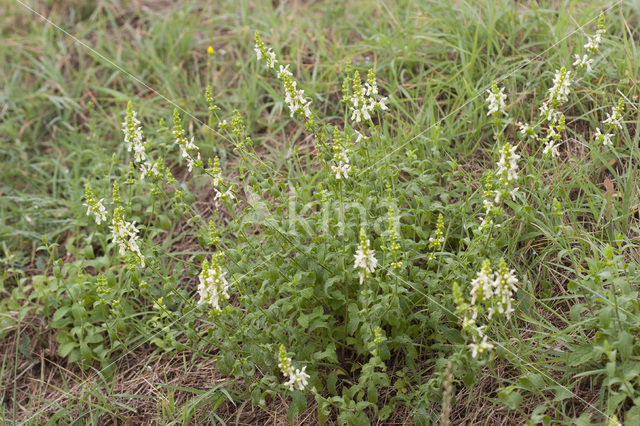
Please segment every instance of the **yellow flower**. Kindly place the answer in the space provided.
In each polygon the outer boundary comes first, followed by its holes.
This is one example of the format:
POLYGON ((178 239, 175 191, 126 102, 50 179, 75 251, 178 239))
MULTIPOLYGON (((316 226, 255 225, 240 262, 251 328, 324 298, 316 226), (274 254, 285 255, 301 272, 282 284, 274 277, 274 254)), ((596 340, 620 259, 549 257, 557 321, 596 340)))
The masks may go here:
POLYGON ((211 55, 212 55, 214 51, 212 46, 208 46, 207 51, 208 54, 211 55))

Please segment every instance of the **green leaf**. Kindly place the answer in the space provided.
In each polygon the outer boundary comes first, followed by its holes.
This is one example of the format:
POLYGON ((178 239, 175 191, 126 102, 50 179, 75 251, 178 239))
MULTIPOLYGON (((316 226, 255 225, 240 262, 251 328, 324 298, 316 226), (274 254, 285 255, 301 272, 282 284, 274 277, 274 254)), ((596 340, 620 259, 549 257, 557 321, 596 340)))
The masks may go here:
POLYGON ((88 343, 94 344, 103 341, 103 337, 101 334, 97 333, 91 333, 86 337, 85 342, 88 343))
POLYGON ((636 425, 640 424, 640 406, 635 404, 632 408, 627 411, 625 415, 624 422, 625 424, 630 425, 636 424, 636 425))
POLYGON ((513 385, 503 389, 498 392, 498 398, 504 405, 510 409, 516 409, 520 404, 522 400, 522 396, 518 392, 514 390, 513 385))
POLYGON ((372 382, 370 382, 367 389, 367 401, 368 401, 374 404, 377 403, 378 399, 378 393, 377 386, 372 382))
POLYGON ((318 404, 317 410, 318 422, 321 426, 322 425, 327 421, 329 417, 331 412, 329 408, 329 404, 323 402, 323 403, 318 404))
POLYGON ((557 402, 574 397, 574 393, 569 389, 563 386, 554 386, 550 387, 550 390, 554 392, 555 395, 553 401, 557 402))
POLYGON ((540 405, 535 408, 531 414, 530 419, 534 424, 538 424, 542 423, 542 424, 546 425, 550 424, 551 420, 550 416, 547 415, 546 412, 549 408, 545 405, 540 405))
POLYGON ((334 370, 327 375, 326 380, 327 388, 329 391, 331 395, 338 395, 338 392, 336 386, 338 378, 337 376, 337 372, 334 370))
POLYGON ((224 356, 217 361, 216 365, 221 374, 227 376, 232 373, 235 360, 234 354, 231 352, 226 352, 224 356))
POLYGON ((58 354, 62 357, 67 357, 68 354, 75 348, 79 345, 75 342, 68 342, 58 346, 58 354))
POLYGON ((629 333, 625 331, 621 331, 618 335, 618 343, 617 348, 621 356, 622 360, 626 360, 630 358, 633 348, 633 336, 629 333))
POLYGON ((305 329, 308 327, 309 323, 309 315, 305 314, 301 314, 298 318, 298 322, 301 327, 305 329))
POLYGON ((545 388, 545 383, 543 378, 540 374, 534 373, 529 373, 518 380, 519 384, 526 390, 533 391, 545 388))
POLYGON ((590 345, 583 345, 574 350, 572 353, 568 354, 568 364, 571 366, 577 366, 589 361, 592 360, 594 353, 594 348, 590 345))
POLYGON ((66 326, 72 322, 72 319, 66 315, 72 309, 68 306, 64 306, 55 311, 53 316, 51 324, 52 328, 62 328, 66 326))
POLYGON ((303 392, 299 391, 294 391, 292 394, 292 401, 287 412, 287 419, 290 424, 294 424, 295 417, 300 413, 304 412, 306 408, 306 398, 303 392))

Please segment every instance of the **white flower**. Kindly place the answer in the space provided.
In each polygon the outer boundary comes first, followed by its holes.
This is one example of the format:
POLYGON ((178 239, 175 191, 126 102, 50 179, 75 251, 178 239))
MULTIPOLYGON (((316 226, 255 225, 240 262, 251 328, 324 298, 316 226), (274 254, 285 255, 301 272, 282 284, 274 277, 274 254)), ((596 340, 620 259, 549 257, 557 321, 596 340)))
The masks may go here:
POLYGON ((254 51, 256 55, 257 60, 264 59, 268 68, 274 68, 278 61, 275 54, 271 48, 266 48, 264 44, 260 38, 258 32, 256 32, 255 37, 255 42, 254 51))
MULTIPOLYGON (((499 270, 495 272, 495 277, 492 284, 494 288, 494 293, 496 297, 495 306, 497 306, 497 312, 501 314, 505 314, 509 317, 513 311, 512 305, 512 300, 513 294, 516 290, 516 284, 518 284, 518 280, 515 274, 515 270, 509 270, 503 257, 500 262, 499 270)), ((489 317, 491 319, 491 313, 489 317)))
POLYGON ((95 221, 99 226, 103 221, 106 221, 107 217, 107 211, 102 203, 104 199, 94 200, 93 204, 89 203, 83 203, 83 206, 87 207, 87 217, 93 212, 95 221))
POLYGON ((622 116, 616 107, 613 107, 612 110, 611 114, 607 113, 607 119, 605 119, 603 123, 609 125, 610 128, 616 127, 621 128, 622 126, 622 116))
POLYGON ((266 57, 265 60, 268 68, 274 68, 276 63, 278 62, 275 54, 271 48, 269 48, 266 53, 266 57))
POLYGON ((302 369, 297 369, 293 367, 291 358, 287 356, 284 345, 280 345, 279 352, 279 361, 278 366, 284 376, 289 378, 289 380, 283 384, 293 391, 296 386, 301 392, 308 384, 309 375, 305 373, 306 367, 304 365, 302 369))
MULTIPOLYGON (((285 101, 289 108, 291 117, 298 113, 310 120, 311 116, 310 101, 304 97, 304 91, 297 89, 297 83, 293 80, 292 75, 289 69, 289 65, 284 66, 280 65, 277 74, 277 78, 283 82, 285 94, 285 101)), ((268 68, 274 68, 278 62, 275 54, 271 48, 266 48, 257 32, 255 38, 256 44, 254 49, 258 60, 264 59, 268 68)))
POLYGON ((517 173, 518 167, 517 160, 521 157, 515 152, 517 147, 507 143, 501 148, 500 152, 501 156, 497 164, 498 166, 497 174, 500 178, 501 182, 505 186, 519 178, 517 173))
POLYGON ((609 133, 603 134, 602 134, 600 129, 596 127, 595 141, 605 146, 613 146, 612 141, 611 139, 613 135, 609 133))
POLYGON ((515 201, 518 194, 519 187, 515 187, 509 191, 509 195, 510 195, 513 201, 515 201))
POLYGON ((550 155, 555 158, 558 154, 558 148, 553 139, 549 139, 545 144, 543 150, 543 154, 546 155, 550 155))
POLYGON ((380 97, 378 100, 378 88, 375 79, 375 75, 371 69, 363 88, 358 70, 355 72, 353 78, 353 93, 349 101, 351 112, 351 120, 357 122, 366 121, 371 119, 371 113, 375 110, 380 110, 384 111, 388 110, 386 103, 388 97, 380 97))
POLYGON ((389 97, 381 97, 374 106, 374 108, 379 108, 384 111, 388 110, 388 107, 386 106, 386 102, 388 98, 389 97))
POLYGON ((366 137, 362 134, 359 131, 355 130, 356 136, 357 134, 355 144, 359 144, 364 138, 365 141, 368 140, 368 137, 366 137))
POLYGON ((517 122, 516 125, 517 125, 519 129, 519 134, 520 132, 521 136, 526 137, 529 133, 531 129, 530 125, 526 123, 517 122))
POLYGON ((289 64, 285 65, 287 66, 283 66, 281 65, 279 66, 279 70, 277 74, 277 78, 280 79, 282 79, 284 75, 291 77, 292 77, 292 73, 289 70, 289 64))
POLYGON ((348 175, 351 169, 351 165, 347 162, 343 162, 341 161, 336 165, 332 165, 331 168, 332 172, 335 173, 336 180, 347 179, 350 177, 348 175))
POLYGON ((307 118, 311 118, 311 112, 310 107, 311 101, 304 97, 304 90, 297 89, 297 82, 292 79, 291 74, 292 73, 286 72, 279 73, 279 77, 283 82, 285 94, 285 101, 290 111, 290 116, 292 117, 297 113, 302 115, 307 118))
POLYGON ((289 380, 283 384, 286 386, 292 391, 294 390, 294 386, 298 388, 302 392, 308 384, 308 380, 310 376, 305 372, 306 366, 300 369, 291 370, 289 376, 289 380))
POLYGON ((577 66, 579 68, 585 67, 586 65, 586 69, 587 73, 592 71, 591 64, 593 63, 593 59, 589 59, 587 54, 586 56, 586 54, 582 56, 582 59, 579 54, 575 54, 574 56, 576 60, 574 61, 573 66, 577 66))
POLYGON ((191 172, 195 164, 201 162, 201 156, 198 148, 194 143, 194 138, 189 139, 185 136, 185 132, 181 125, 180 118, 177 109, 174 109, 174 114, 173 118, 174 122, 174 126, 172 132, 176 139, 175 142, 180 147, 181 155, 187 162, 189 172, 191 172))
POLYGON ((520 135, 524 138, 530 138, 534 140, 538 140, 538 135, 535 134, 535 132, 534 128, 529 125, 529 124, 517 122, 516 125, 518 126, 520 135))
POLYGON ((211 264, 206 259, 203 263, 201 273, 199 277, 200 282, 198 286, 198 291, 200 298, 199 303, 207 303, 212 306, 214 310, 221 311, 220 304, 220 298, 229 299, 229 295, 228 290, 230 286, 225 276, 227 272, 223 272, 220 265, 220 261, 222 257, 222 253, 216 253, 211 258, 211 264))
POLYGON ((483 201, 483 205, 487 214, 495 207, 494 202, 497 203, 500 201, 499 193, 497 193, 495 198, 494 201, 489 200, 485 199, 483 201))
POLYGON ((191 173, 196 160, 201 160, 201 158, 198 147, 194 143, 194 138, 188 139, 184 137, 181 139, 177 139, 176 142, 180 148, 182 157, 187 161, 188 169, 191 173), (193 153, 195 153, 195 157, 194 159, 193 153))
POLYGON ((83 206, 87 207, 86 215, 89 216, 93 213, 95 222, 99 225, 107 219, 107 212, 102 202, 104 199, 97 200, 91 188, 90 184, 87 183, 85 189, 85 195, 86 203, 83 203, 83 206))
MULTIPOLYGON (((493 295, 493 281, 491 278, 491 269, 489 260, 484 260, 481 270, 477 274, 476 278, 471 281, 471 304, 474 305, 490 299, 493 295)), ((474 319, 477 314, 477 310, 474 314, 474 319)))
POLYGON ((147 161, 141 164, 140 165, 141 175, 141 179, 143 179, 147 176, 155 177, 159 177, 160 173, 158 169, 158 165, 159 161, 157 160, 153 163, 151 163, 147 161))
POLYGON ((504 92, 504 87, 497 91, 497 85, 494 84, 493 88, 487 90, 488 96, 485 101, 489 103, 489 109, 487 115, 492 115, 496 113, 501 113, 507 116, 506 109, 506 100, 507 96, 504 92))
POLYGON ((561 104, 568 100, 569 90, 571 83, 571 71, 566 71, 565 67, 560 68, 562 69, 556 70, 553 82, 553 86, 548 90, 549 96, 549 102, 553 102, 555 100, 561 104))
POLYGON ((480 343, 470 343, 469 346, 472 352, 472 357, 476 359, 478 355, 490 350, 494 348, 494 345, 488 342, 486 336, 483 336, 483 337, 480 343))
POLYGON ((343 179, 348 179, 348 175, 351 170, 350 160, 349 159, 347 150, 341 145, 340 140, 336 140, 334 147, 335 152, 333 158, 336 164, 331 166, 331 170, 335 175, 336 179, 340 180, 343 179))
POLYGON ((584 46, 584 48, 594 53, 599 50, 599 46, 602 40, 602 36, 606 31, 602 28, 597 30, 594 36, 595 37, 588 37, 588 41, 584 46))
POLYGON ((232 190, 233 190, 233 185, 231 185, 226 191, 222 192, 216 188, 214 188, 215 193, 214 200, 215 202, 219 199, 227 199, 227 198, 231 200, 235 199, 235 195, 234 197, 232 190))
POLYGON ((122 124, 122 130, 124 134, 124 139, 127 146, 127 151, 134 151, 134 162, 138 163, 142 163, 146 160, 145 149, 143 142, 143 135, 139 120, 137 118, 137 113, 132 108, 132 104, 130 101, 127 106, 127 112, 126 117, 122 124))
POLYGON ((371 82, 373 83, 365 82, 365 96, 367 96, 371 97, 372 95, 376 95, 378 94, 378 90, 377 83, 376 81, 371 82))
POLYGON ((360 236, 360 243, 354 257, 354 268, 359 270, 360 285, 362 284, 365 278, 372 274, 375 270, 378 262, 375 256, 375 251, 370 248, 370 241, 367 239, 363 229, 361 229, 360 236))
POLYGON ((139 258, 141 265, 144 269, 145 263, 145 259, 140 250, 137 241, 139 232, 135 226, 135 222, 127 222, 124 218, 124 211, 123 207, 117 207, 114 212, 114 216, 110 228, 112 232, 112 240, 119 246, 119 255, 124 256, 128 253, 134 253, 139 258))
POLYGON ((540 116, 544 119, 549 122, 554 122, 558 121, 561 114, 560 112, 549 106, 549 105, 546 101, 539 109, 540 112, 540 116))

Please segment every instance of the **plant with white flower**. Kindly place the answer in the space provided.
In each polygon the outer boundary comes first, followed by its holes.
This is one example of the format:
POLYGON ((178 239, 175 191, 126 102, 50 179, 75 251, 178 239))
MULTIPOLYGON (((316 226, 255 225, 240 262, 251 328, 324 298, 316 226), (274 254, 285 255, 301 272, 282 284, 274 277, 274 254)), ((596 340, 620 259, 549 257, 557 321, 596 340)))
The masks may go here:
POLYGON ((345 180, 349 178, 349 174, 352 168, 349 157, 350 151, 348 141, 344 141, 344 139, 341 135, 337 127, 334 127, 334 133, 332 149, 333 151, 333 160, 334 164, 331 165, 331 171, 337 180, 345 180))
POLYGON ((137 113, 133 109, 131 101, 128 101, 127 108, 126 117, 122 124, 122 130, 124 134, 124 139, 127 146, 127 151, 134 151, 134 161, 137 163, 144 163, 146 159, 145 148, 143 141, 143 135, 139 120, 137 118, 137 113))
POLYGON ((360 228, 360 242, 354 256, 354 268, 358 270, 361 285, 364 281, 364 279, 370 276, 375 270, 378 262, 375 256, 375 251, 370 248, 370 241, 366 236, 364 228, 360 228))
POLYGON ((608 125, 610 130, 617 128, 622 129, 622 113, 624 110, 624 102, 623 98, 620 98, 616 107, 612 107, 611 114, 607 113, 607 119, 604 120, 603 123, 608 125))
POLYGON ((509 143, 505 143, 500 150, 500 158, 497 164, 498 168, 496 174, 498 175, 499 181, 505 189, 509 188, 518 178, 517 172, 519 167, 517 162, 521 157, 516 152, 517 146, 514 146, 509 143))
POLYGON ((488 317, 490 320, 495 313, 504 314, 509 318, 513 312, 512 303, 513 295, 517 288, 516 286, 519 282, 515 274, 515 270, 509 270, 505 260, 501 257, 498 271, 495 272, 495 276, 492 284, 495 297, 493 301, 492 306, 488 308, 488 317))
POLYGON ((501 258, 498 270, 492 274, 490 261, 485 259, 480 270, 475 278, 471 281, 471 288, 470 292, 471 300, 470 304, 472 308, 473 315, 473 319, 477 319, 480 313, 486 312, 489 320, 496 314, 504 314, 509 318, 513 311, 512 304, 513 295, 517 288, 518 280, 515 274, 515 270, 509 270, 505 260, 501 258))
POLYGON ((540 117, 544 120, 551 123, 558 121, 561 114, 561 112, 557 110, 550 106, 548 102, 544 102, 539 109, 540 113, 540 117))
POLYGON ((596 143, 606 146, 612 147, 613 145, 612 141, 611 139, 613 135, 610 133, 604 133, 606 134, 601 133, 601 132, 600 128, 596 128, 595 139, 596 143))
POLYGON ((522 138, 528 138, 533 140, 537 140, 538 136, 535 131, 534 127, 526 123, 517 122, 516 125, 518 126, 519 132, 522 138))
POLYGON ((504 86, 498 91, 497 81, 493 80, 491 89, 487 89, 488 96, 485 102, 489 103, 487 116, 492 115, 496 118, 502 114, 506 116, 508 115, 506 111, 506 102, 507 96, 504 92, 504 86))
POLYGON ((336 164, 331 165, 331 170, 334 174, 337 180, 345 180, 349 178, 349 173, 351 170, 351 166, 349 163, 349 157, 345 151, 335 151, 333 159, 336 164))
POLYGON ((494 226, 499 226, 494 222, 494 218, 502 216, 504 212, 501 206, 503 199, 509 196, 515 201, 519 188, 514 184, 518 181, 518 176, 517 172, 519 167, 517 162, 520 157, 516 152, 517 147, 507 143, 500 148, 500 158, 497 164, 497 171, 489 171, 486 176, 485 187, 482 204, 485 210, 485 214, 481 221, 477 231, 481 233, 494 226), (494 177, 497 176, 498 182, 494 188, 494 177))
POLYGON ((624 102, 623 98, 620 98, 616 107, 612 107, 611 113, 607 113, 607 118, 603 122, 608 128, 606 133, 603 133, 599 127, 596 128, 596 132, 594 136, 596 143, 606 146, 612 147, 613 145, 612 139, 614 130, 622 128, 622 113, 624 110, 624 102))
POLYGON ((139 166, 141 174, 141 179, 150 176, 155 178, 160 177, 159 164, 159 159, 152 163, 147 159, 145 145, 143 141, 143 134, 140 122, 137 118, 137 113, 133 109, 131 100, 127 105, 126 117, 122 125, 122 130, 124 134, 124 140, 127 145, 127 150, 134 152, 134 162, 139 166))
POLYGON ((371 112, 379 110, 384 111, 389 109, 386 105, 387 97, 379 97, 378 93, 378 89, 373 70, 369 70, 366 83, 363 88, 359 72, 355 71, 352 80, 352 94, 348 101, 351 112, 351 120, 358 122, 371 120, 371 112))
POLYGON ((223 253, 217 252, 211 256, 210 262, 205 259, 202 265, 202 270, 199 277, 198 293, 200 297, 199 303, 206 303, 210 305, 215 312, 221 312, 220 303, 221 298, 228 300, 230 296, 228 290, 230 286, 226 278, 226 272, 222 271, 221 262, 223 258, 223 253))
POLYGON ((498 269, 494 274, 491 269, 491 263, 488 259, 484 260, 481 267, 476 276, 470 283, 469 303, 457 283, 453 284, 453 298, 457 307, 456 312, 462 321, 462 330, 470 335, 472 342, 468 345, 472 351, 472 357, 475 358, 484 351, 492 349, 493 345, 487 341, 483 331, 490 323, 493 318, 499 315, 510 317, 514 310, 512 306, 514 293, 517 289, 518 280, 515 274, 515 270, 509 270, 505 260, 501 257, 498 269))
POLYGON ((549 127, 547 130, 547 136, 540 141, 544 143, 543 151, 543 155, 553 157, 557 157, 558 153, 558 147, 561 137, 562 132, 565 130, 565 118, 564 114, 561 114, 557 122, 550 122, 549 127))
MULTIPOLYGON (((289 109, 291 117, 297 116, 306 120, 309 127, 313 127, 314 122, 311 107, 311 100, 304 96, 304 90, 297 88, 297 82, 294 80, 288 64, 285 66, 280 65, 279 69, 276 73, 276 77, 282 82, 285 94, 285 102, 289 109)), ((255 37, 256 45, 255 50, 258 60, 263 59, 267 62, 267 68, 274 69, 278 61, 275 59, 275 55, 271 49, 267 49, 259 36, 257 31, 255 37)))
POLYGON ((217 155, 213 160, 209 159, 208 168, 204 171, 212 178, 212 186, 214 190, 214 201, 227 199, 233 200, 235 197, 233 193, 233 185, 231 185, 225 189, 225 185, 222 176, 222 170, 220 165, 220 161, 217 155))
POLYGON ((578 68, 579 69, 585 67, 586 67, 586 72, 589 73, 593 70, 591 66, 593 62, 593 59, 591 59, 585 54, 581 58, 579 54, 575 54, 574 56, 575 60, 572 65, 578 68))
POLYGON ((482 264, 481 270, 477 272, 477 276, 471 282, 471 288, 470 293, 471 299, 470 303, 473 308, 473 318, 476 319, 478 315, 478 306, 485 303, 493 297, 493 281, 491 277, 492 274, 490 261, 486 258, 482 264))
POLYGON ((148 161, 144 163, 140 164, 141 180, 148 176, 154 178, 158 178, 162 176, 161 171, 163 167, 163 163, 161 159, 157 159, 152 163, 148 161))
POLYGON ((486 335, 483 335, 479 343, 475 341, 469 344, 469 348, 471 349, 471 354, 474 359, 486 352, 490 351, 494 348, 493 344, 488 342, 486 335))
POLYGON ((189 172, 191 172, 194 166, 198 167, 202 165, 200 153, 198 148, 193 141, 193 136, 190 140, 185 136, 185 132, 182 126, 180 117, 177 109, 174 109, 173 118, 174 127, 172 132, 176 139, 176 143, 180 148, 182 156, 187 162, 189 172))
POLYGON ((553 85, 548 91, 549 96, 547 102, 554 108, 562 104, 568 100, 568 96, 570 92, 571 80, 571 71, 567 71, 565 67, 563 67, 556 71, 554 76, 553 85))
POLYGON ((494 188, 494 173, 491 169, 486 175, 485 180, 482 204, 485 210, 485 214, 477 230, 478 233, 482 233, 489 228, 500 226, 494 222, 494 218, 502 216, 504 212, 500 205, 502 195, 504 191, 494 188))
POLYGON ((271 48, 266 48, 259 36, 259 34, 256 30, 255 37, 255 45, 254 49, 258 61, 262 59, 264 60, 268 68, 274 68, 278 62, 275 54, 271 48))
POLYGON ((280 81, 282 81, 285 93, 285 101, 290 111, 290 116, 298 115, 300 117, 304 117, 310 120, 312 119, 311 104, 311 100, 304 97, 304 90, 301 89, 297 89, 297 82, 293 80, 292 75, 288 70, 282 70, 278 73, 280 81))
POLYGON ((129 222, 125 220, 124 209, 122 206, 117 206, 114 211, 111 228, 113 242, 117 244, 120 256, 135 255, 140 263, 141 267, 145 268, 145 258, 142 254, 138 245, 138 230, 135 226, 135 222, 129 222))
POLYGON ((86 203, 83 203, 83 206, 87 207, 86 215, 89 216, 93 213, 95 222, 99 225, 107 219, 107 212, 103 204, 103 199, 98 200, 92 190, 89 184, 87 182, 85 189, 85 195, 86 203))
POLYGON ((453 294, 453 298, 456 305, 456 313, 461 319, 462 330, 468 337, 471 342, 467 344, 471 352, 472 358, 478 358, 478 356, 493 349, 494 345, 489 342, 483 330, 488 326, 486 324, 478 327, 478 321, 482 321, 479 311, 484 311, 484 304, 481 302, 486 302, 493 296, 494 290, 492 284, 490 265, 488 260, 485 260, 481 269, 478 273, 476 278, 471 282, 472 288, 471 292, 472 300, 471 304, 467 301, 458 283, 454 281, 452 290, 453 294))
POLYGON ((302 392, 308 385, 308 379, 311 377, 305 372, 306 366, 301 369, 297 369, 292 366, 292 359, 288 356, 284 345, 280 345, 278 359, 279 357, 279 362, 278 366, 283 375, 289 379, 284 384, 284 386, 288 387, 291 392, 296 388, 302 392))
POLYGON ((598 23, 598 29, 593 37, 588 37, 588 42, 583 47, 591 53, 596 53, 599 49, 600 44, 602 40, 602 36, 606 31, 604 24, 604 14, 605 13, 601 12, 598 23))

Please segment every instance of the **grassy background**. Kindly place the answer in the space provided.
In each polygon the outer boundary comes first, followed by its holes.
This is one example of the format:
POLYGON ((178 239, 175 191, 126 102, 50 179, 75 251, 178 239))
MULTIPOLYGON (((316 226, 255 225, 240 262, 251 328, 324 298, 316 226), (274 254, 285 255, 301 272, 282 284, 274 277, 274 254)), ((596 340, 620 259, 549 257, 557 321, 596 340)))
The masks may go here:
MULTIPOLYGON (((483 91, 497 78, 510 94, 510 115, 526 121, 537 117, 537 100, 558 67, 574 62, 570 55, 586 41, 580 26, 591 21, 584 31, 591 35, 598 13, 613 3, 571 1, 551 2, 475 1, 464 2, 361 1, 285 2, 240 1, 25 2, 0 2, 2 12, 0 58, 0 252, 3 269, 0 296, 8 299, 18 286, 31 286, 29 278, 46 268, 50 256, 41 241, 56 242, 55 257, 71 260, 90 223, 82 206, 85 181, 97 182, 114 168, 114 153, 119 162, 128 157, 119 128, 127 100, 133 99, 147 129, 159 128, 161 118, 168 122, 175 105, 189 118, 188 130, 200 132, 198 123, 207 121, 206 104, 201 100, 205 85, 212 84, 216 103, 224 110, 240 109, 258 149, 274 168, 293 178, 302 171, 288 160, 291 152, 307 142, 302 128, 289 119, 277 87, 264 75, 253 54, 253 35, 256 29, 292 68, 296 77, 328 121, 341 119, 340 85, 347 60, 360 69, 374 67, 384 93, 390 94, 390 114, 382 129, 397 145, 380 149, 411 148, 422 158, 429 155, 435 120, 446 117, 442 133, 443 158, 459 163, 463 185, 476 189, 481 172, 492 165, 492 138, 487 126, 483 91), (29 6, 57 25, 57 29, 29 10, 29 6), (215 54, 206 55, 210 44, 215 54)), ((539 170, 531 177, 530 226, 514 237, 506 252, 528 275, 526 291, 540 308, 540 317, 529 318, 540 335, 505 331, 504 341, 516 342, 520 358, 530 359, 537 369, 558 369, 558 376, 576 374, 573 369, 547 365, 548 359, 537 355, 536 347, 554 348, 583 338, 579 320, 570 319, 565 287, 580 268, 620 231, 631 245, 637 239, 638 89, 638 23, 637 2, 618 2, 608 11, 600 77, 584 82, 568 107, 567 141, 553 170, 539 170), (620 94, 628 99, 626 132, 617 155, 586 150, 594 129, 620 94), (563 203, 566 232, 558 232, 549 204, 554 197, 563 203), (612 194, 605 186, 606 178, 615 184, 612 194)), ((104 413, 118 413, 131 421, 179 421, 185 406, 196 407, 224 383, 206 357, 193 362, 192 354, 169 357, 145 348, 119 360, 115 378, 101 379, 56 357, 51 329, 39 336, 36 330, 47 330, 47 320, 6 304, 1 315, 21 322, 4 322, 1 394, 5 419, 39 421, 33 414, 54 410, 95 421, 104 413), (134 413, 118 402, 125 398, 134 413)), ((469 424, 498 423, 524 419, 526 410, 508 414, 495 396, 496 383, 510 378, 509 365, 489 371, 476 387, 458 390, 456 416, 469 424)), ((288 401, 273 401, 268 410, 259 410, 219 392, 219 417, 227 422, 256 423, 282 421, 288 401)), ((206 130, 200 136, 202 151, 231 157, 229 145, 206 130)), ((607 406, 598 383, 581 383, 575 391, 592 404, 607 406)), ((578 416, 587 408, 577 400, 574 407, 562 406, 563 412, 578 416)), ((401 411, 394 420, 410 422, 401 411)), ((387 157, 375 169, 393 163, 387 157)), ((107 194, 109 186, 93 188, 107 194)))

